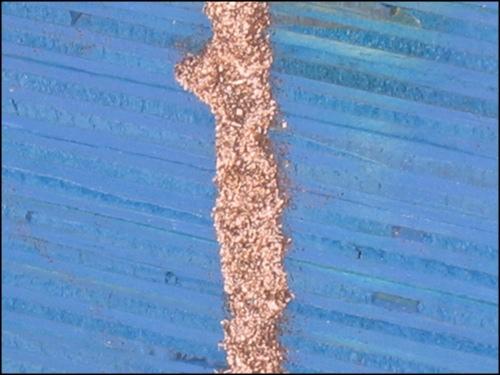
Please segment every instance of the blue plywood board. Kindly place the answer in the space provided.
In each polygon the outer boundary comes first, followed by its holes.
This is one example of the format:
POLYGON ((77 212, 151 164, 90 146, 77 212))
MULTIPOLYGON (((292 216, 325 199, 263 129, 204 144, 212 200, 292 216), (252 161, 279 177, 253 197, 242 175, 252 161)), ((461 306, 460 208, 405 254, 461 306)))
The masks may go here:
MULTIPOLYGON (((270 3, 273 19, 271 38, 275 54, 271 81, 288 129, 274 129, 271 136, 281 151, 292 201, 284 220, 293 244, 285 263, 295 298, 287 310, 283 338, 290 354, 285 368, 291 372, 492 372, 498 369, 498 11, 497 3, 353 2, 270 3)), ((188 52, 197 53, 211 36, 209 21, 202 12, 203 3, 75 2, 40 3, 2 2, 2 367, 4 371, 159 372, 211 372, 226 365, 224 353, 217 346, 223 337, 220 322, 225 316, 219 260, 210 212, 216 195, 212 180, 215 168, 214 121, 208 109, 174 81, 173 66, 188 52)))

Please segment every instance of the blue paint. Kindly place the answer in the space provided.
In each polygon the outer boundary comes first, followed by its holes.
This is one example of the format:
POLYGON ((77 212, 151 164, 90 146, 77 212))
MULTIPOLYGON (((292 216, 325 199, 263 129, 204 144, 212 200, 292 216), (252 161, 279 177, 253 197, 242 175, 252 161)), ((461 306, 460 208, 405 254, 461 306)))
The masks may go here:
MULTIPOLYGON (((423 2, 333 3, 273 3, 271 38, 274 46, 273 87, 288 128, 272 130, 272 138, 286 149, 283 165, 289 180, 292 201, 285 218, 285 227, 294 240, 286 264, 295 299, 288 308, 283 340, 290 352, 286 368, 291 372, 494 372, 498 367, 498 7, 493 3, 427 3, 423 2)), ((216 347, 222 338, 221 320, 225 317, 223 293, 215 235, 210 214, 215 198, 214 120, 206 106, 180 88, 173 76, 174 65, 187 52, 198 52, 211 35, 209 21, 202 12, 203 3, 75 3, 10 3, 2 3, 2 262, 2 367, 11 372, 210 372, 225 365, 224 353, 216 347)))

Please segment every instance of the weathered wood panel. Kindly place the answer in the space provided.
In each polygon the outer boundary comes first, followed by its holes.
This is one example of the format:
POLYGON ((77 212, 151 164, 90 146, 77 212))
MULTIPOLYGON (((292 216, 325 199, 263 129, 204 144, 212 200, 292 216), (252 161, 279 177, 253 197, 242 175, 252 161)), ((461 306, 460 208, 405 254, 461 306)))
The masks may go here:
MULTIPOLYGON (((286 147, 293 203, 285 221, 294 243, 286 264, 296 298, 289 306, 284 340, 290 350, 289 370, 320 372, 485 372, 498 370, 498 3, 351 2, 273 3, 274 85, 288 128, 273 131, 275 141, 286 147)), ((217 250, 210 213, 214 200, 214 122, 207 108, 175 83, 172 66, 188 51, 198 51, 211 34, 201 3, 3 3, 2 10, 2 363, 3 371, 208 372, 225 365, 224 353, 216 347, 222 336, 223 300, 217 250)))

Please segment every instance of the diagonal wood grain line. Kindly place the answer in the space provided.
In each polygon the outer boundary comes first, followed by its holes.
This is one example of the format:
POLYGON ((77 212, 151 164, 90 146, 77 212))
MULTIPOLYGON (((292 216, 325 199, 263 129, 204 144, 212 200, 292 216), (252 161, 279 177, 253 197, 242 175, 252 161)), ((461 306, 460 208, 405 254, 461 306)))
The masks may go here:
POLYGON ((216 143, 217 165, 215 182, 218 188, 218 195, 213 213, 220 250, 224 287, 232 319, 223 321, 225 337, 222 345, 227 352, 228 372, 241 373, 268 373, 283 372, 284 349, 279 340, 279 326, 283 311, 292 297, 288 287, 283 262, 288 240, 282 231, 281 218, 286 202, 286 197, 280 186, 278 168, 267 134, 276 116, 277 106, 272 96, 269 81, 272 54, 267 29, 270 23, 268 3, 248 2, 206 2, 205 12, 211 21, 214 36, 199 56, 187 56, 176 68, 176 78, 186 90, 194 92, 202 101, 209 105, 216 119, 216 143))

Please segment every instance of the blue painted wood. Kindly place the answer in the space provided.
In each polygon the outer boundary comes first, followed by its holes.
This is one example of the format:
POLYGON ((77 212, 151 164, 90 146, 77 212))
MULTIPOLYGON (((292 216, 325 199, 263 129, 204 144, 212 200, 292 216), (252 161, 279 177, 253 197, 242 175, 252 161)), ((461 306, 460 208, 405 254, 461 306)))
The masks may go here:
MULTIPOLYGON (((294 243, 286 264, 295 298, 287 310, 283 339, 289 350, 289 372, 491 372, 498 369, 498 11, 497 3, 353 2, 272 3, 273 86, 288 128, 273 130, 272 137, 280 147, 293 201, 284 220, 294 243)), ((172 69, 186 52, 197 52, 211 35, 209 22, 202 12, 202 3, 90 2, 25 3, 5 1, 2 6, 2 361, 3 371, 160 372, 210 372, 225 365, 224 353, 216 346, 223 336, 219 321, 225 316, 217 248, 210 213, 214 200, 214 121, 207 108, 175 82, 172 69)))

